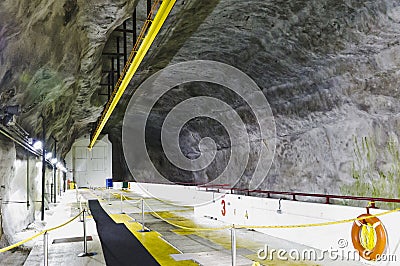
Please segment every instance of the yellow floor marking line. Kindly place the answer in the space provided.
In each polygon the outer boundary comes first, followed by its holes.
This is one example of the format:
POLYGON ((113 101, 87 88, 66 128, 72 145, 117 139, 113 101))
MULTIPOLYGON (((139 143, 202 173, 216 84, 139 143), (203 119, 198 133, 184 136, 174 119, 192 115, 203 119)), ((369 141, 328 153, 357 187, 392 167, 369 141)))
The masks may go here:
MULTIPOLYGON (((312 262, 304 261, 296 262, 298 261, 283 261, 275 259, 273 260, 262 260, 258 259, 256 252, 261 247, 260 243, 247 239, 241 237, 237 235, 237 249, 240 248, 249 249, 247 250, 255 251, 254 254, 244 256, 253 261, 258 261, 262 265, 284 265, 310 266, 314 266, 319 265, 312 262)), ((208 231, 196 230, 176 229, 170 230, 176 234, 183 235, 195 235, 202 238, 210 241, 223 247, 227 250, 231 250, 231 238, 230 233, 228 229, 220 231, 208 231)), ((171 212, 163 211, 165 212, 157 212, 158 215, 167 220, 185 227, 192 228, 202 228, 202 226, 196 223, 189 218, 183 217, 171 212)))
POLYGON ((188 260, 184 261, 176 261, 169 255, 174 254, 181 254, 180 252, 161 238, 161 234, 155 231, 153 231, 142 233, 137 231, 142 230, 142 224, 135 222, 130 222, 134 219, 125 214, 108 214, 116 223, 124 223, 125 225, 130 231, 142 244, 156 260, 160 265, 165 266, 172 266, 179 265, 185 266, 198 265, 197 263, 188 260))

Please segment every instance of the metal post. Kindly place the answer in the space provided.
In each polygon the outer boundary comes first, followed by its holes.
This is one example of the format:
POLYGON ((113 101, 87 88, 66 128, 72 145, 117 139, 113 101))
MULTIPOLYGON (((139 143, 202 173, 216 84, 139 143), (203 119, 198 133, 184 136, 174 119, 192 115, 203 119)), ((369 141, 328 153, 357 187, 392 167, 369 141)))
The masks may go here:
POLYGON ((108 91, 107 89, 108 99, 109 100, 111 96, 111 88, 112 90, 111 86, 112 88, 111 83, 111 78, 112 72, 109 72, 107 79, 108 91))
POLYGON ((112 73, 111 80, 112 87, 114 87, 115 83, 115 77, 114 72, 115 74, 114 67, 114 57, 112 57, 111 60, 111 67, 112 71, 111 69, 112 73))
POLYGON ((120 193, 121 203, 120 201, 121 214, 125 213, 123 211, 123 197, 122 192, 120 193))
POLYGON ((84 211, 86 211, 82 208, 82 204, 81 197, 79 197, 79 211, 82 211, 83 210, 82 216, 80 216, 80 222, 84 222, 85 217, 84 216, 84 211))
POLYGON ((87 242, 86 227, 86 218, 85 214, 86 210, 83 210, 82 214, 83 218, 83 227, 84 239, 83 243, 84 241, 84 252, 86 255, 87 251, 87 242))
MULTIPOLYGON (((50 185, 50 201, 53 202, 53 186, 54 186, 52 182, 50 185)), ((54 171, 54 166, 53 168, 53 173, 54 171)))
POLYGON ((44 266, 48 266, 48 233, 47 230, 44 234, 43 244, 44 254, 44 266))
POLYGON ((79 204, 78 191, 77 185, 75 183, 76 196, 77 204, 79 204))
POLYGON ((116 39, 117 51, 117 55, 116 60, 117 58, 117 79, 119 79, 120 75, 120 40, 118 36, 116 39))
POLYGON ((127 60, 127 34, 126 29, 127 29, 126 25, 126 21, 124 21, 123 24, 123 31, 124 29, 123 36, 123 42, 124 58, 124 65, 126 64, 127 60))
POLYGON ((152 8, 151 1, 152 0, 147 0, 147 14, 148 16, 151 11, 151 6, 152 8))
POLYGON ((133 44, 134 46, 137 38, 136 27, 136 8, 135 8, 133 13, 132 20, 132 25, 133 37, 132 35, 133 39, 133 44))
POLYGON ((234 224, 233 227, 231 229, 231 248, 232 262, 232 266, 236 266, 236 238, 234 224))
POLYGON ((30 191, 29 186, 30 188, 29 183, 29 153, 27 156, 27 174, 26 178, 27 177, 26 181, 27 185, 26 190, 27 188, 27 209, 29 210, 30 205, 29 200, 29 193, 30 191))
POLYGON ((83 218, 83 234, 84 252, 79 254, 78 253, 78 257, 81 257, 92 256, 96 254, 97 253, 93 252, 88 253, 87 250, 87 241, 86 224, 86 212, 85 208, 82 212, 83 218))
MULTIPOLYGON (((53 189, 54 189, 53 193, 54 197, 54 203, 56 203, 57 188, 56 181, 56 173, 55 169, 56 169, 55 165, 53 165, 53 181, 54 185, 53 189)), ((54 158, 57 158, 57 153, 56 155, 57 149, 57 140, 53 137, 52 137, 54 141, 54 158)))
POLYGON ((145 228, 144 221, 145 223, 144 216, 144 200, 142 197, 141 202, 142 217, 142 232, 146 231, 145 230, 145 228))
POLYGON ((142 197, 141 201, 142 217, 142 229, 137 232, 149 232, 150 230, 145 228, 145 224, 144 211, 144 200, 142 197))
POLYGON ((46 165, 45 154, 45 136, 46 138, 45 131, 45 123, 44 118, 41 114, 42 122, 42 136, 43 140, 42 153, 42 186, 41 205, 41 219, 43 222, 44 218, 44 213, 45 205, 44 207, 45 191, 45 169, 46 165))
POLYGON ((111 193, 109 189, 108 190, 108 205, 112 205, 110 201, 111 193))

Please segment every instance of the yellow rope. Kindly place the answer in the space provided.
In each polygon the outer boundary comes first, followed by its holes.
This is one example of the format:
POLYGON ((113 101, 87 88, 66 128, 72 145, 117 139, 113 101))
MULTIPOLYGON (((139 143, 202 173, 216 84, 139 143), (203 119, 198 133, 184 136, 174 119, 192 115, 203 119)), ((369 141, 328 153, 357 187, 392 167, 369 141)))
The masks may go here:
POLYGON ((296 225, 275 225, 259 226, 235 225, 235 228, 245 228, 252 229, 273 228, 296 228, 313 227, 331 225, 347 223, 356 221, 357 220, 362 220, 378 216, 381 216, 400 211, 400 208, 392 210, 391 210, 377 214, 368 216, 364 216, 360 218, 345 219, 343 220, 327 222, 319 223, 300 224, 296 225))
POLYGON ((179 225, 171 222, 167 220, 162 217, 156 212, 144 201, 146 205, 155 216, 160 219, 166 222, 171 225, 181 229, 193 231, 217 231, 232 228, 232 226, 230 225, 222 227, 216 228, 192 228, 184 226, 179 225))
POLYGON ((7 247, 5 247, 1 249, 0 248, 0 253, 5 252, 12 249, 17 247, 37 237, 39 237, 39 236, 44 234, 45 232, 46 231, 42 231, 38 233, 29 238, 26 239, 14 244, 7 247))
POLYGON ((80 212, 80 213, 66 222, 62 224, 55 227, 43 230, 40 232, 28 238, 18 242, 12 245, 0 249, 0 253, 2 253, 17 247, 42 235, 48 232, 55 230, 64 226, 68 224, 77 218, 81 215, 83 211, 80 212))
POLYGON ((198 231, 216 231, 233 228, 240 229, 271 229, 294 228, 299 228, 312 227, 332 225, 353 222, 357 220, 361 220, 373 217, 380 216, 400 211, 400 208, 380 213, 375 215, 365 216, 359 218, 343 219, 345 220, 334 221, 319 223, 299 224, 295 225, 262 225, 258 226, 254 225, 236 225, 230 226, 232 225, 222 227, 214 228, 191 228, 179 225, 171 222, 167 220, 162 217, 149 206, 145 201, 146 205, 155 216, 171 225, 185 230, 198 231))
POLYGON ((83 212, 82 210, 81 212, 69 220, 62 224, 52 228, 46 229, 45 231, 49 232, 60 228, 70 223, 74 220, 78 218, 83 212))

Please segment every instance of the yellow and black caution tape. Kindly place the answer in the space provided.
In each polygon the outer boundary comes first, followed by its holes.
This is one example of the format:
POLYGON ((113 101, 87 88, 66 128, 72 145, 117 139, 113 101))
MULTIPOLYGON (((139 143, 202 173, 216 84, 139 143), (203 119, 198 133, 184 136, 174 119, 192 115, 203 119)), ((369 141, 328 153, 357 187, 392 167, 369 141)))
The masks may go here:
POLYGON ((17 247, 23 245, 23 244, 32 240, 46 233, 47 232, 53 231, 62 227, 70 223, 81 215, 83 211, 81 211, 81 212, 69 220, 62 224, 58 225, 58 226, 43 230, 40 232, 28 238, 18 242, 14 244, 0 249, 0 253, 2 253, 17 247))

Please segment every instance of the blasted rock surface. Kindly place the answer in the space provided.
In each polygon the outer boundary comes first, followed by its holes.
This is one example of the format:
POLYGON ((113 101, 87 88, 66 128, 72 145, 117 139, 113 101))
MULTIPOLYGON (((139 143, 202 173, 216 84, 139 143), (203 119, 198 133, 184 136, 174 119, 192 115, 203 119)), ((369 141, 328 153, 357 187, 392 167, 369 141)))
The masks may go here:
MULTIPOLYGON (((266 189, 334 193, 339 193, 342 185, 352 183, 351 169, 354 158, 354 137, 370 136, 375 143, 379 154, 383 154, 389 135, 397 140, 399 129, 399 58, 400 8, 397 0, 296 0, 292 1, 234 0, 178 2, 170 21, 145 59, 138 75, 132 83, 124 103, 106 129, 116 144, 121 143, 120 126, 129 96, 139 84, 151 74, 169 64, 196 59, 216 60, 236 67, 251 77, 264 92, 275 116, 277 128, 277 143, 276 156, 270 172, 265 168, 266 180, 259 188, 266 189)), ((25 111, 19 120, 27 130, 37 135, 41 131, 38 115, 43 114, 48 125, 48 134, 64 140, 60 147, 66 154, 74 139, 87 132, 102 110, 102 106, 92 99, 99 89, 102 62, 101 52, 112 30, 131 14, 136 1, 6 1, 1 2, 0 15, 0 83, 2 103, 21 103, 25 111)), ((221 131, 218 127, 188 126, 182 137, 183 150, 195 154, 200 136, 219 135, 221 131), (184 136, 197 136, 194 141, 184 136)), ((218 171, 225 161, 208 169, 207 175, 189 176, 190 181, 208 181, 208 175, 218 171)), ((240 177, 240 186, 246 187, 249 179, 247 175, 240 177)), ((384 165, 391 163, 383 155, 377 158, 384 165)), ((126 172, 116 178, 131 178, 126 172)), ((113 151, 123 151, 118 144, 113 151)), ((171 106, 159 109, 161 114, 171 106)), ((153 150, 156 159, 159 150, 153 150)))

